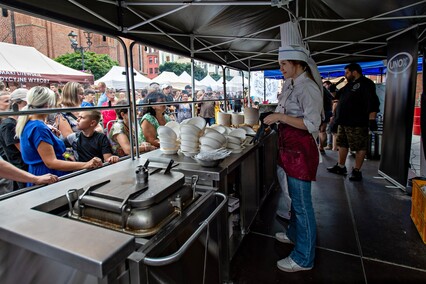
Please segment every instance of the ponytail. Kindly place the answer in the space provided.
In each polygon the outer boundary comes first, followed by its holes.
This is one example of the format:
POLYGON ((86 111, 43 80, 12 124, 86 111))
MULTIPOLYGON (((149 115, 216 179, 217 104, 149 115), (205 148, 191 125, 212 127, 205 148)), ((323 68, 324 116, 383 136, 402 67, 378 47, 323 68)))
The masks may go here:
MULTIPOLYGON (((15 129, 16 133, 16 137, 20 139, 24 128, 29 119, 29 115, 21 115, 17 120, 17 124, 15 129)), ((28 108, 28 106, 26 106, 21 110, 27 110, 28 108)))
MULTIPOLYGON (((30 89, 27 94, 27 101, 28 105, 21 110, 27 110, 35 108, 46 108, 44 107, 50 108, 55 106, 56 102, 55 93, 47 87, 36 86, 30 89)), ((29 115, 22 115, 17 119, 16 132, 16 137, 21 138, 23 130, 25 126, 29 119, 29 115)))

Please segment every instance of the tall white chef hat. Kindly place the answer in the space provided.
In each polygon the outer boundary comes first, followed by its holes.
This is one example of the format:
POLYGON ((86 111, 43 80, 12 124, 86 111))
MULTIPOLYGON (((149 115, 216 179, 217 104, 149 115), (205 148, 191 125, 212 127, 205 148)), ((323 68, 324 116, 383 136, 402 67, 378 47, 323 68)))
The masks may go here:
POLYGON ((316 64, 314 60, 310 57, 310 53, 305 46, 302 39, 298 23, 290 21, 280 25, 281 43, 281 47, 279 48, 278 59, 279 61, 284 60, 295 60, 302 61, 307 63, 311 71, 314 80, 320 89, 322 94, 322 90, 323 90, 321 77, 316 64))

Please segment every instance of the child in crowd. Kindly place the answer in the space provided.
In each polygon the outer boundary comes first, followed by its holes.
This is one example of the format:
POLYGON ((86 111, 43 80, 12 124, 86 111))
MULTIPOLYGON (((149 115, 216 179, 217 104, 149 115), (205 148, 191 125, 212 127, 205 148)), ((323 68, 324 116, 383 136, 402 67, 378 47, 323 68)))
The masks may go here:
POLYGON ((81 132, 70 134, 67 138, 66 144, 72 147, 74 151, 75 160, 83 162, 91 160, 94 156, 100 158, 103 162, 114 163, 118 161, 120 157, 112 155, 112 151, 111 146, 107 137, 105 134, 95 131, 95 129, 98 125, 101 117, 100 111, 96 110, 92 110, 90 111, 84 111, 80 112, 77 118, 77 127, 81 132))

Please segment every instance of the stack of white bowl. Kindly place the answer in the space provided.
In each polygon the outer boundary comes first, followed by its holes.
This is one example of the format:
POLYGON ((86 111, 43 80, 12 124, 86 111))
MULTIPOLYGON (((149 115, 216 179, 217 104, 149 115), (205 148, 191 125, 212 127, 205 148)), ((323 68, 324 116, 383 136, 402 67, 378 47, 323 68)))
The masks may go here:
POLYGON ((180 124, 178 122, 174 121, 170 121, 168 122, 164 125, 173 129, 177 136, 178 138, 180 134, 180 124))
POLYGON ((200 148, 202 152, 216 150, 221 148, 225 146, 226 144, 226 137, 222 134, 217 131, 212 129, 213 128, 209 128, 209 130, 199 139, 201 144, 200 148))
POLYGON ((245 143, 246 137, 246 130, 242 129, 243 128, 239 128, 231 131, 227 136, 227 148, 233 151, 231 152, 234 153, 239 153, 241 152, 243 148, 243 144, 245 143))
POLYGON ((180 149, 182 153, 186 156, 193 156, 198 153, 199 153, 200 149, 199 138, 203 134, 206 122, 203 118, 199 117, 195 117, 184 121, 186 122, 180 125, 180 149))
POLYGON ((237 126, 244 123, 244 115, 242 114, 236 113, 232 113, 232 115, 231 122, 233 126, 237 126))
POLYGON ((178 144, 177 137, 178 137, 176 133, 172 128, 165 126, 159 126, 157 130, 158 135, 160 143, 160 150, 165 154, 174 154, 178 151, 179 147, 179 142, 178 144))
POLYGON ((244 111, 244 123, 248 125, 255 125, 259 123, 259 109, 251 108, 245 108, 244 111))
POLYGON ((210 126, 210 128, 206 128, 206 132, 211 129, 216 131, 222 134, 226 134, 227 130, 227 127, 217 124, 213 124, 215 125, 210 126))
POLYGON ((226 126, 230 126, 231 124, 231 114, 223 112, 218 112, 217 114, 218 124, 226 126))

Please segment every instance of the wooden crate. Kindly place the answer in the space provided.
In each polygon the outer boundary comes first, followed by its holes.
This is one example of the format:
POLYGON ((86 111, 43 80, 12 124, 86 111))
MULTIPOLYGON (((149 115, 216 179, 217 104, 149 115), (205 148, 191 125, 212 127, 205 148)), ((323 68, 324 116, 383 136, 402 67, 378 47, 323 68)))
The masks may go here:
POLYGON ((426 186, 426 181, 422 180, 413 180, 412 195, 412 202, 411 213, 410 215, 424 243, 426 244, 426 191, 423 191, 421 187, 426 186))

